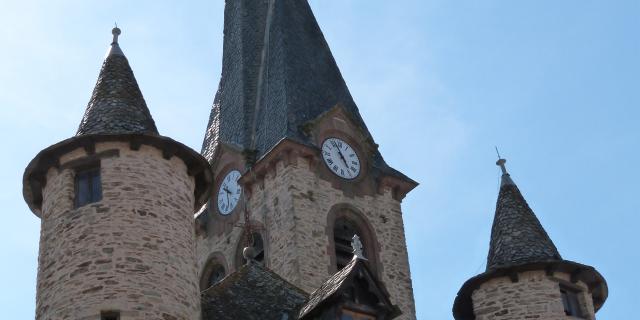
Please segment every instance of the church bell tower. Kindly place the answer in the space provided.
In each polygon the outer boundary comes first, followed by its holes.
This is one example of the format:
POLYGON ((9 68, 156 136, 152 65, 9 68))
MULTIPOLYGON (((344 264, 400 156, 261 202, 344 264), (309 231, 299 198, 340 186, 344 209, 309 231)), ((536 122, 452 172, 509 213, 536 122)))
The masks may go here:
POLYGON ((402 199, 418 184, 387 164, 380 153, 357 108, 307 1, 302 0, 227 0, 225 10, 223 67, 201 153, 210 161, 214 174, 214 188, 208 203, 197 216, 200 288, 204 290, 244 264, 241 250, 249 240, 256 250, 256 259, 288 281, 309 293, 350 261, 352 254, 349 243, 355 234, 362 239, 364 251, 374 271, 386 286, 392 301, 404 313, 398 319, 416 319, 401 206, 402 199))

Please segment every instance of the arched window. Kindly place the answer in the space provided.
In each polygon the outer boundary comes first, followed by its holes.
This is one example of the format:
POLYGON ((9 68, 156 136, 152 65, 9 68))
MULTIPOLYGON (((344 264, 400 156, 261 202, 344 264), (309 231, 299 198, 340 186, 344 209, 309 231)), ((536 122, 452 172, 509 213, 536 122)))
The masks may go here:
POLYGON ((332 249, 332 255, 331 260, 333 265, 331 269, 334 272, 343 268, 352 260, 354 254, 351 244, 354 235, 358 235, 363 245, 362 251, 364 256, 369 260, 369 264, 375 272, 377 269, 377 243, 375 235, 366 218, 360 214, 352 207, 344 205, 338 205, 332 209, 328 217, 328 232, 332 249))
MULTIPOLYGON (((264 241, 262 235, 258 232, 252 232, 250 239, 251 245, 254 249, 255 255, 254 260, 264 265, 266 257, 264 241)), ((243 234, 238 245, 237 254, 237 267, 239 268, 246 263, 246 259, 244 259, 243 252, 243 248, 247 247, 246 242, 246 238, 244 234, 243 234)))
POLYGON ((207 287, 210 287, 216 284, 221 280, 223 279, 226 273, 224 268, 223 266, 219 264, 215 264, 212 268, 210 273, 207 279, 207 287))
POLYGON ((227 271, 224 264, 220 254, 217 254, 210 258, 203 270, 200 282, 201 292, 207 289, 221 281, 226 275, 227 271))

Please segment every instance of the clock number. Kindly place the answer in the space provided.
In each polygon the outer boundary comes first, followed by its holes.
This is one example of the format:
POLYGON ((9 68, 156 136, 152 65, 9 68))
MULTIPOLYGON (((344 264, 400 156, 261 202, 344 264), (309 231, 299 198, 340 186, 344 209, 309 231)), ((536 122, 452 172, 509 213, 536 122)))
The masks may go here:
POLYGON ((240 178, 240 173, 237 169, 230 172, 223 178, 219 188, 217 201, 219 213, 223 215, 228 215, 234 210, 238 203, 241 195, 242 189, 238 183, 238 179, 240 178))
POLYGON ((321 152, 324 162, 331 171, 342 178, 350 180, 356 178, 360 173, 361 164, 357 154, 351 146, 346 142, 338 138, 327 138, 322 144, 321 152))

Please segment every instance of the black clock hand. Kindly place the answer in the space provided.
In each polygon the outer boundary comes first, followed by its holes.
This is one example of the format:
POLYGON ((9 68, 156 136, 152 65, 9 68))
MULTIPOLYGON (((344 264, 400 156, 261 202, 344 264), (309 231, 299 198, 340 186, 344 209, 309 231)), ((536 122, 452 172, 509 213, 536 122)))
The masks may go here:
POLYGON ((342 153, 341 152, 339 148, 338 151, 340 157, 342 161, 345 165, 346 170, 348 173, 351 178, 353 176, 349 170, 349 165, 348 165, 346 160, 342 153))
POLYGON ((335 142, 332 141, 333 146, 338 150, 338 153, 341 159, 345 165, 346 170, 347 168, 347 172, 348 172, 350 177, 354 177, 353 176, 349 170, 349 166, 347 163, 347 162, 340 149, 335 142))

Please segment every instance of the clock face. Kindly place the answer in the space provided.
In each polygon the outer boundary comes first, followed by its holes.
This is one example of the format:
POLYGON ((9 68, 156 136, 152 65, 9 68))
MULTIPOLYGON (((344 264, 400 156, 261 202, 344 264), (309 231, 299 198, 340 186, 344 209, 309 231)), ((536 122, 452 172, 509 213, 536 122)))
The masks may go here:
POLYGON ((223 215, 228 215, 234 210, 238 203, 240 199, 242 192, 242 188, 238 183, 241 173, 237 170, 231 170, 225 177, 220 186, 217 197, 218 211, 223 215))
POLYGON ((335 174, 345 179, 354 179, 360 174, 360 160, 352 147, 343 140, 336 138, 327 138, 322 145, 322 156, 326 165, 335 174))

